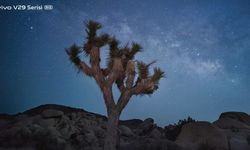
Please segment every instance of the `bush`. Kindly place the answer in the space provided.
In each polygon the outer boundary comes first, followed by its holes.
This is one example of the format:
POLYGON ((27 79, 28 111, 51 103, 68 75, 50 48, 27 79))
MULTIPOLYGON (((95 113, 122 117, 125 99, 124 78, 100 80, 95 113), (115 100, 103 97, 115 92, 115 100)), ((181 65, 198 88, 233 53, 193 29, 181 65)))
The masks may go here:
POLYGON ((176 123, 172 125, 172 124, 169 125, 165 127, 165 134, 166 138, 172 141, 175 141, 178 135, 180 134, 182 126, 188 123, 195 122, 196 122, 195 120, 190 117, 187 117, 189 118, 183 120, 179 120, 177 124, 176 123))

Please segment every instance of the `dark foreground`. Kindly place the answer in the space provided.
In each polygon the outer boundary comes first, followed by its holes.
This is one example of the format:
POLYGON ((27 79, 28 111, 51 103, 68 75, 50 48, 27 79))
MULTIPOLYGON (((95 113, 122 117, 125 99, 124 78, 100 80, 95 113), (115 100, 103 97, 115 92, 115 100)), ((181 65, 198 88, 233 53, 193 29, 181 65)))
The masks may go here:
MULTIPOLYGON (((102 150, 102 148, 105 136, 106 124, 106 117, 101 115, 88 112, 81 109, 77 109, 58 105, 43 105, 36 108, 14 115, 0 115, 0 150, 86 150, 102 150)), ((171 125, 164 128, 159 127, 155 124, 153 119, 149 118, 143 121, 138 119, 120 121, 119 129, 121 138, 120 141, 120 149, 123 150, 250 150, 250 117, 248 114, 240 112, 227 112, 221 114, 218 120, 212 123, 206 122, 198 122, 188 121, 184 124, 178 125, 171 125)))

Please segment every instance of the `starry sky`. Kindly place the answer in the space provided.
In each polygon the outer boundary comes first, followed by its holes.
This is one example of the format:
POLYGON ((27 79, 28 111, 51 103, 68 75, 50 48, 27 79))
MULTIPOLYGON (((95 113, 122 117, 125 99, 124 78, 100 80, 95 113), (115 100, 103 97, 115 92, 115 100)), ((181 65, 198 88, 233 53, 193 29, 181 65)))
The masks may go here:
MULTIPOLYGON (((117 37, 123 45, 134 40, 143 46, 143 53, 138 54, 136 59, 147 62, 157 60, 156 66, 161 67, 166 73, 166 77, 160 83, 160 88, 151 96, 143 96, 133 97, 123 112, 121 119, 128 119, 135 118, 144 119, 151 116, 159 126, 164 126, 190 116, 195 119, 212 121, 216 120, 221 112, 230 111, 242 111, 250 113, 250 81, 249 77, 250 69, 250 0, 199 0, 157 0, 118 0, 78 0, 72 1, 60 0, 20 0, 1 0, 0 5, 14 5, 18 4, 27 5, 53 5, 53 10, 35 11, 10 11, 0 10, 0 41, 1 45, 0 66, 0 113, 17 113, 42 104, 53 103, 82 108, 88 111, 106 114, 104 103, 101 93, 94 80, 79 73, 69 61, 64 49, 75 43, 81 46, 87 36, 84 30, 84 21, 91 19, 98 21, 103 24, 102 32, 106 32, 117 37)), ((103 59, 102 63, 103 67, 108 51, 104 48, 102 52, 103 59)), ((114 88, 114 94, 117 99, 119 95, 118 90, 114 88)))

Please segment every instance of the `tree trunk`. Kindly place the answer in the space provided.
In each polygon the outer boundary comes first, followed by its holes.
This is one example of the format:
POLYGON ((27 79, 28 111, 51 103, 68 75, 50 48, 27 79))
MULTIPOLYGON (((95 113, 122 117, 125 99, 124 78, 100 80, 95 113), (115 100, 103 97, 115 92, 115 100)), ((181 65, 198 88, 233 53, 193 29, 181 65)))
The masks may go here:
POLYGON ((104 143, 104 150, 117 150, 119 146, 119 135, 118 126, 119 118, 119 114, 115 112, 111 112, 113 113, 108 114, 108 118, 107 127, 106 135, 104 143))

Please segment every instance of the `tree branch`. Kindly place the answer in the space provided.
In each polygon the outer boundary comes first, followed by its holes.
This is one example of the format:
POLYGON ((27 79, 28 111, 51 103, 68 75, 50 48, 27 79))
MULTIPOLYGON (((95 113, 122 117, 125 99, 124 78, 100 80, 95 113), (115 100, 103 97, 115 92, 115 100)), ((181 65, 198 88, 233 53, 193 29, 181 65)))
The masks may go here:
POLYGON ((106 85, 103 89, 103 93, 102 91, 103 95, 105 104, 107 108, 107 113, 109 114, 113 109, 114 111, 115 104, 114 97, 113 99, 112 87, 107 87, 106 85))
POLYGON ((125 90, 127 91, 122 92, 118 100, 116 108, 119 113, 119 115, 128 103, 132 95, 130 90, 125 90))
POLYGON ((91 68, 83 61, 81 61, 79 65, 80 69, 87 75, 89 76, 93 76, 93 72, 91 68))
POLYGON ((152 94, 156 89, 155 83, 149 78, 145 79, 143 79, 138 83, 131 89, 131 93, 134 95, 150 94, 152 94))
POLYGON ((101 90, 102 90, 105 102, 106 105, 108 109, 108 113, 110 109, 111 109, 115 106, 115 102, 113 98, 112 89, 112 83, 111 86, 110 86, 106 84, 105 75, 104 77, 103 71, 100 67, 100 49, 97 47, 92 47, 90 54, 90 62, 92 70, 93 77, 94 77, 101 90))
POLYGON ((135 65, 133 61, 134 60, 129 60, 127 64, 126 72, 127 78, 126 83, 126 87, 129 89, 133 86, 135 77, 135 65))
POLYGON ((126 87, 124 85, 124 77, 125 79, 124 75, 123 77, 119 79, 115 82, 117 86, 118 90, 119 88, 120 93, 124 92, 126 89, 126 87))
POLYGON ((107 80, 107 84, 108 86, 112 86, 112 84, 122 77, 124 71, 122 63, 120 58, 113 58, 112 68, 110 73, 108 75, 107 80))

